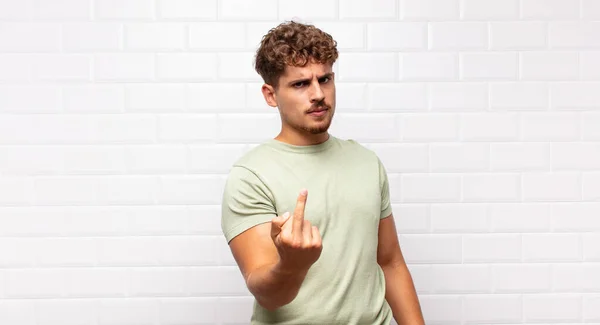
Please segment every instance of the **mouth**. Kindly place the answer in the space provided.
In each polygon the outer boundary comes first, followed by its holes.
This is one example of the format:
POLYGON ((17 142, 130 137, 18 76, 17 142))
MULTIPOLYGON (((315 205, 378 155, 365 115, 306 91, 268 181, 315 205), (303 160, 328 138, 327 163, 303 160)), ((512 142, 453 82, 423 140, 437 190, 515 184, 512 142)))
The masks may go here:
POLYGON ((312 110, 311 110, 307 112, 308 115, 318 117, 325 115, 329 109, 327 108, 320 108, 312 110))

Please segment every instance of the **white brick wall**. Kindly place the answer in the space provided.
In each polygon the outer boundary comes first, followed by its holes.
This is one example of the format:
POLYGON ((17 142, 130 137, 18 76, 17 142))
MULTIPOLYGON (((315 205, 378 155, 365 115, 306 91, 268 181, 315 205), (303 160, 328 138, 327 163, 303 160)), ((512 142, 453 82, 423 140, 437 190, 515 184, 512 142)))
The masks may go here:
POLYGON ((333 0, 297 2, 280 0, 0 0, 0 325, 137 325, 248 324, 252 301, 220 230, 220 198, 229 166, 239 155, 279 132, 278 111, 267 106, 260 93, 261 80, 252 67, 253 54, 263 34, 283 20, 298 17, 322 28, 337 39, 341 53, 337 66, 338 110, 331 131, 336 136, 356 139, 377 152, 387 167, 400 242, 412 273, 428 324, 509 324, 600 323, 600 0, 333 0))

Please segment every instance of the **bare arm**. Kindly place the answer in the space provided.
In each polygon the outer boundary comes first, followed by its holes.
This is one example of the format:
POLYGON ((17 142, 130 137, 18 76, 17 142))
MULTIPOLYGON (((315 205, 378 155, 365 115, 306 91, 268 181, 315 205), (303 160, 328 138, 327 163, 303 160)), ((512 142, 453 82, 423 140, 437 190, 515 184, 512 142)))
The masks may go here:
POLYGON ((379 231, 378 252, 378 263, 382 268, 384 272, 386 284, 386 298, 392 310, 396 322, 400 325, 419 325, 424 324, 424 320, 413 281, 400 249, 393 214, 380 221, 379 231))
POLYGON ((235 259, 242 272, 249 290, 255 297, 258 303, 265 308, 269 310, 274 310, 289 303, 295 298, 307 272, 288 270, 282 268, 277 250, 270 236, 271 227, 271 223, 266 223, 251 228, 239 235, 231 241, 230 246, 235 259))
POLYGON ((320 256, 322 248, 321 236, 317 228, 304 219, 304 214, 307 192, 301 192, 293 215, 286 214, 276 217, 270 222, 253 227, 239 235, 230 242, 230 246, 235 259, 243 274, 249 291, 254 295, 260 305, 269 310, 274 310, 293 301, 297 295, 309 269, 317 260, 320 256))

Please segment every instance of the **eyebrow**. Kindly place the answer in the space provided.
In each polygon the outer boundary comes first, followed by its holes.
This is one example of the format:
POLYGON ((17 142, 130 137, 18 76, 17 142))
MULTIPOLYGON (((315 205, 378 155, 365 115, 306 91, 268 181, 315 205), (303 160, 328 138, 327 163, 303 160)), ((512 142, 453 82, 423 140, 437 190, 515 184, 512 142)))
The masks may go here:
MULTIPOLYGON (((289 85, 292 85, 297 83, 309 81, 311 79, 307 78, 303 78, 305 79, 299 79, 289 82, 289 85)), ((325 77, 329 77, 329 78, 333 77, 333 72, 328 72, 323 75, 318 77, 318 79, 321 79, 325 77)))

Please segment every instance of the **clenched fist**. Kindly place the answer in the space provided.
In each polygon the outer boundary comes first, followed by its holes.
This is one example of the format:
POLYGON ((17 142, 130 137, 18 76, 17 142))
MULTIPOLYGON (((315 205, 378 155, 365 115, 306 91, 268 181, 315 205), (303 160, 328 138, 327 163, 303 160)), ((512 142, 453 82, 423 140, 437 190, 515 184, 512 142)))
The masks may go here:
POLYGON ((285 269, 295 271, 306 271, 319 259, 322 249, 322 241, 319 231, 316 226, 312 226, 308 220, 304 220, 304 214, 307 197, 307 190, 302 190, 299 194, 296 207, 292 217, 287 211, 284 215, 273 218, 271 225, 271 236, 280 256, 280 263, 285 269))

